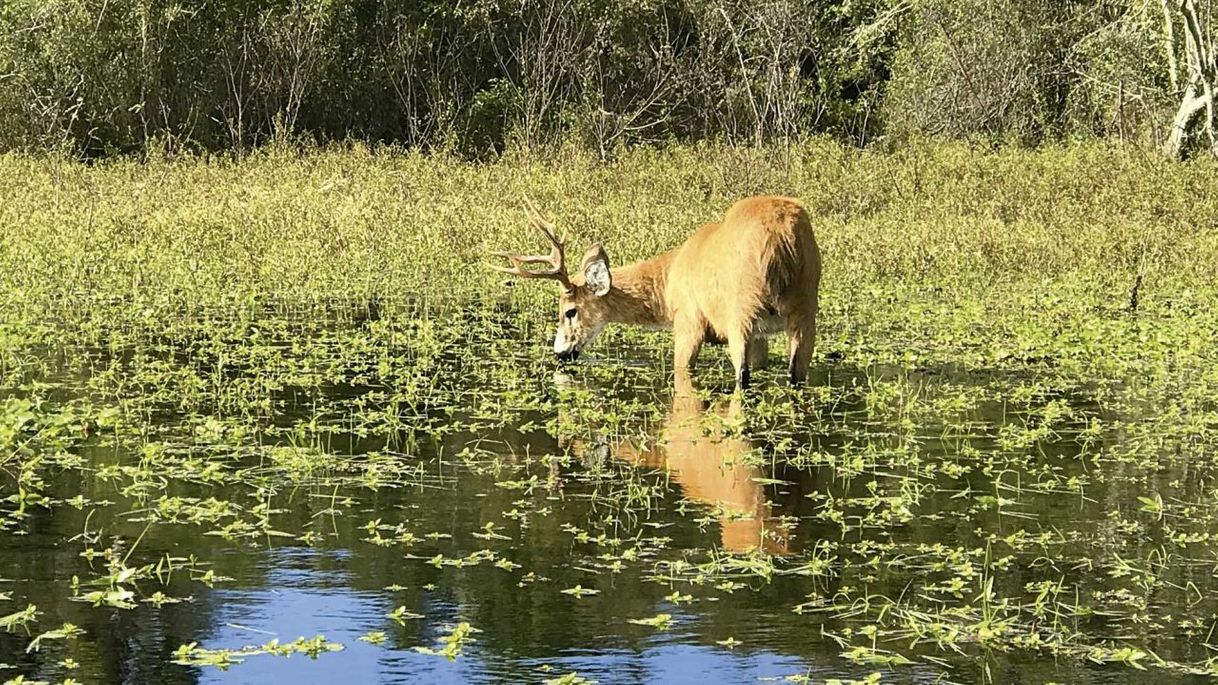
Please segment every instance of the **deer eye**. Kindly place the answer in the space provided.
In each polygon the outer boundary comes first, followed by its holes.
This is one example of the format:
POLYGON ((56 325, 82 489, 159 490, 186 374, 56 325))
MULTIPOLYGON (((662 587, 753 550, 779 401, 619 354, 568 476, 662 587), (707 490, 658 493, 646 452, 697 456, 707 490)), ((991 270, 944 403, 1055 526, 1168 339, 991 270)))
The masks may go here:
POLYGON ((577 314, 577 310, 574 308, 569 308, 564 313, 565 318, 569 320, 573 320, 577 314))

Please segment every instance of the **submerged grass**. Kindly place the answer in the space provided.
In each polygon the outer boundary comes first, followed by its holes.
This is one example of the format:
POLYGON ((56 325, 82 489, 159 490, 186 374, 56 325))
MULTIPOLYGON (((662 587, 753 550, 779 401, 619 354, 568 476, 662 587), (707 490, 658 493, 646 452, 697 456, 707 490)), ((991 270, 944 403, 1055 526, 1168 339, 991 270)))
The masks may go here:
POLYGON ((421 673, 475 658, 484 672, 540 681, 623 680, 609 653, 688 643, 733 654, 794 654, 807 669, 767 675, 797 680, 942 677, 948 680, 1111 680, 1152 668, 1160 679, 1216 673, 1218 525, 1218 366, 1215 359, 1218 206, 1212 161, 1168 165, 1126 149, 1090 144, 1018 152, 926 143, 889 153, 809 140, 786 149, 740 150, 711 146, 633 152, 616 161, 506 159, 490 165, 365 149, 267 150, 247 158, 77 164, 44 158, 0 156, 0 445, 0 581, 0 662, 0 677, 186 680, 191 668, 275 669, 282 660, 245 657, 298 654, 342 663, 348 677, 389 649, 421 673), (699 370, 705 396, 692 404, 670 397, 665 333, 609 330, 586 365, 558 378, 545 350, 554 293, 530 283, 507 286, 480 265, 490 249, 530 249, 535 242, 516 201, 530 194, 577 243, 602 241, 617 264, 670 248, 741 196, 785 192, 808 204, 824 254, 823 319, 812 387, 793 393, 770 372, 742 403, 717 395, 732 379, 722 359, 699 370), (310 550, 324 576, 336 564, 383 603, 361 612, 344 639, 326 619, 237 643, 215 637, 227 602, 274 582, 279 550, 310 550), (122 672, 97 655, 145 644, 141 629, 156 632, 157 655, 122 672), (143 618, 119 631, 109 627, 126 614, 143 618))

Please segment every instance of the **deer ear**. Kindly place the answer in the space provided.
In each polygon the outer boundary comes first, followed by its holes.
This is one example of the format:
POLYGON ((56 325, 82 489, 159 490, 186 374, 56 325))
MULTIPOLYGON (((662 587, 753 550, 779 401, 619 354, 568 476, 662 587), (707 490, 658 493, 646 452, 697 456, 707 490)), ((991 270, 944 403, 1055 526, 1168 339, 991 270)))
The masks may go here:
POLYGON ((585 253, 582 264, 582 270, 584 275, 586 287, 595 295, 599 297, 606 295, 611 290, 611 278, 608 255, 600 244, 596 244, 585 253))

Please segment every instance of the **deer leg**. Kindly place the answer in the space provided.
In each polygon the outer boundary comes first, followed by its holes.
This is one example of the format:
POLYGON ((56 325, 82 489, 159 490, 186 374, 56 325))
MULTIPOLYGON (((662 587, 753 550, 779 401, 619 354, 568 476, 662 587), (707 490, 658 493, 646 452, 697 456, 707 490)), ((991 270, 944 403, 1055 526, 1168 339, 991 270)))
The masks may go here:
POLYGON ((787 320, 788 346, 789 363, 788 368, 791 385, 801 385, 807 378, 811 359, 815 348, 816 328, 816 311, 805 313, 792 313, 787 320))
POLYGON ((689 316, 679 316, 675 322, 673 327, 674 347, 674 371, 688 373, 694 366, 705 335, 705 326, 697 318, 689 316))
POLYGON ((765 368, 768 363, 768 341, 765 336, 755 333, 750 339, 748 345, 747 356, 748 364, 751 370, 760 370, 765 368))
POLYGON ((749 352, 751 333, 750 326, 743 326, 728 334, 727 338, 729 356, 736 372, 736 390, 746 390, 750 383, 749 352))

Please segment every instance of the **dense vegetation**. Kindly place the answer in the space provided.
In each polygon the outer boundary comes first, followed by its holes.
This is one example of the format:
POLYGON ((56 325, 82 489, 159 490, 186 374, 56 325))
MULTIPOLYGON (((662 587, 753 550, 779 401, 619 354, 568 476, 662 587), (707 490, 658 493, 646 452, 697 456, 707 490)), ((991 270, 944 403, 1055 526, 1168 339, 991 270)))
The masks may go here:
POLYGON ((1204 132, 1215 75, 1209 0, 1053 0, 765 0, 639 0, 626 3, 597 0, 358 0, 261 0, 182 2, 154 0, 9 0, 0 7, 0 149, 53 147, 89 155, 149 149, 244 149, 278 136, 393 142, 486 157, 511 145, 533 148, 572 139, 606 157, 624 144, 709 139, 748 144, 825 131, 859 145, 885 135, 929 134, 1031 143, 1071 136, 1108 136, 1157 144, 1171 138, 1176 115, 1183 111, 1181 130, 1204 132))
POLYGON ((491 249, 536 247, 536 236, 522 219, 518 199, 527 192, 579 243, 603 240, 616 264, 679 244, 693 227, 712 219, 736 198, 759 192, 789 193, 802 199, 813 213, 825 256, 827 295, 882 281, 927 285, 962 282, 1014 289, 1067 281, 1108 297, 1111 308, 1125 307, 1140 273, 1143 300, 1170 289, 1206 283, 1218 253, 1212 164, 1200 160, 1178 166, 1119 146, 1065 145, 1034 152, 1010 149, 991 154, 966 145, 915 144, 895 152, 863 151, 825 140, 757 150, 702 145, 629 153, 607 165, 573 151, 562 163, 510 157, 490 165, 470 165, 454 157, 376 152, 364 148, 300 151, 274 146, 242 160, 144 162, 120 159, 89 167, 26 155, 4 157, 0 173, 9 195, 0 207, 0 282, 12 305, 25 305, 69 323, 90 317, 94 303, 115 300, 174 312, 279 299, 306 303, 329 298, 399 302, 447 297, 456 301, 505 293, 481 266, 491 249))

